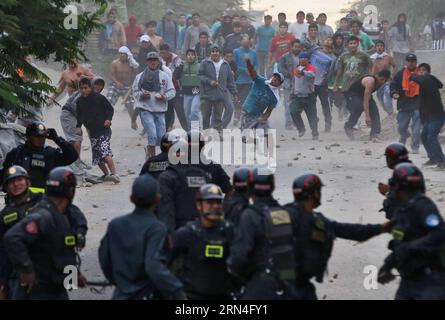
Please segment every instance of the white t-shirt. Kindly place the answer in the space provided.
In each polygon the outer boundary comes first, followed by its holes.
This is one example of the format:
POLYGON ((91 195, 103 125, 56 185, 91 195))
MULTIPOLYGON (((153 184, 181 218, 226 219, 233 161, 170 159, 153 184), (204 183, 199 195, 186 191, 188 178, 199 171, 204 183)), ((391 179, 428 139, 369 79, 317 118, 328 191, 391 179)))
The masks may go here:
POLYGON ((266 80, 265 82, 269 87, 275 96, 277 100, 277 106, 280 100, 280 89, 281 88, 277 87, 271 85, 271 80, 266 80))
POLYGON ((212 60, 213 63, 215 67, 216 71, 216 79, 219 79, 219 74, 222 63, 223 65, 224 60, 222 59, 220 59, 219 62, 216 62, 212 60))
POLYGON ((306 23, 300 23, 296 22, 291 24, 288 31, 289 31, 289 33, 293 34, 296 39, 300 39, 307 35, 308 31, 308 26, 310 26, 306 23))

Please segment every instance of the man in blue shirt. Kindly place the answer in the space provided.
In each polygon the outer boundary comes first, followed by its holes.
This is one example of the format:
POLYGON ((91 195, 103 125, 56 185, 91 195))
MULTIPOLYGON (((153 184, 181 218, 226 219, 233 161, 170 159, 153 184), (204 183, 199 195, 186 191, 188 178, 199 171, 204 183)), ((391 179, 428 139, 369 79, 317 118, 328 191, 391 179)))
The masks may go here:
POLYGON ((258 71, 261 76, 265 77, 269 74, 270 70, 266 70, 268 62, 268 54, 271 42, 276 33, 275 29, 271 26, 272 20, 272 16, 266 15, 264 18, 264 25, 258 27, 256 34, 256 39, 257 45, 256 49, 257 53, 259 66, 258 71))
POLYGON ((155 299, 180 300, 185 299, 182 283, 172 274, 165 264, 164 245, 167 234, 166 226, 158 220, 154 213, 154 209, 160 200, 159 184, 150 174, 143 174, 134 180, 130 200, 136 206, 132 213, 113 219, 109 224, 105 235, 101 241, 98 253, 100 265, 105 276, 109 282, 116 286, 112 299, 125 300, 151 300, 155 299))
POLYGON ((248 35, 244 34, 241 41, 241 47, 234 50, 233 53, 233 57, 234 61, 237 66, 237 75, 235 83, 236 83, 239 99, 235 106, 235 116, 234 123, 236 127, 239 122, 241 110, 241 107, 245 101, 250 90, 253 82, 248 72, 247 67, 245 60, 247 56, 252 63, 254 69, 258 67, 257 55, 255 51, 250 48, 250 40, 248 35))
POLYGON ((271 79, 267 81, 262 77, 258 76, 253 65, 249 59, 246 59, 247 70, 254 82, 252 87, 243 105, 243 108, 241 116, 241 130, 248 129, 263 129, 267 130, 268 126, 268 120, 274 108, 278 105, 279 99, 279 89, 284 80, 284 76, 279 73, 274 73, 271 79))

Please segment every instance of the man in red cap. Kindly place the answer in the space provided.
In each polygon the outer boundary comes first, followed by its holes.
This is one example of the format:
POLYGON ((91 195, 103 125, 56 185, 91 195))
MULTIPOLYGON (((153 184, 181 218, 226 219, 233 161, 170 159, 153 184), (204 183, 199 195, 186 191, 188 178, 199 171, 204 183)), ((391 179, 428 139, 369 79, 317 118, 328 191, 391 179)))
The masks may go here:
POLYGON ((142 35, 143 34, 143 30, 141 26, 137 23, 137 17, 134 15, 130 15, 128 19, 129 20, 129 24, 125 27, 125 32, 127 40, 127 47, 132 51, 134 50, 133 49, 137 47, 137 42, 138 36, 142 35))

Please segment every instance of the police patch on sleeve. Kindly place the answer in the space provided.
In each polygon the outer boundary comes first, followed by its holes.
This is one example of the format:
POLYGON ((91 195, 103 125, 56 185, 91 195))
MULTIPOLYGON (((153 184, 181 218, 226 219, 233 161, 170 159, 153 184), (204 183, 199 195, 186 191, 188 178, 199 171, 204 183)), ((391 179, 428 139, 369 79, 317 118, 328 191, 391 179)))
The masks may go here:
POLYGON ((28 223, 25 228, 26 232, 31 235, 37 235, 39 231, 38 224, 37 225, 36 221, 32 221, 28 223))
POLYGON ((429 227, 435 227, 439 225, 440 224, 440 220, 439 217, 436 213, 432 213, 428 215, 425 220, 425 224, 429 227))

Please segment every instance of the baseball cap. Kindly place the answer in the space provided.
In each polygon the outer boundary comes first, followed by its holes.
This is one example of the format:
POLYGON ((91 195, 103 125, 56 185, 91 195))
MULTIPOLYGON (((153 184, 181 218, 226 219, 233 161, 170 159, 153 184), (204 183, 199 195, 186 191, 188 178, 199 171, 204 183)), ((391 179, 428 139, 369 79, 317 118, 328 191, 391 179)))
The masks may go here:
POLYGON ((405 60, 408 61, 417 61, 417 56, 415 54, 411 53, 409 53, 408 55, 407 53, 405 60))
POLYGON ((167 15, 172 14, 174 14, 174 11, 172 9, 168 9, 166 12, 167 15))
POLYGON ((309 59, 310 59, 310 54, 307 52, 304 51, 300 53, 299 56, 300 59, 306 59, 304 58, 309 59))
POLYGON ((149 52, 147 55, 147 60, 152 59, 158 59, 159 61, 159 54, 157 52, 151 51, 153 52, 149 52))
POLYGON ((142 35, 140 39, 141 42, 150 42, 151 39, 150 38, 148 35, 142 35))
POLYGON ((134 20, 136 21, 137 19, 136 15, 130 15, 128 19, 129 21, 134 20))
POLYGON ((280 80, 283 82, 285 79, 284 75, 282 73, 276 72, 272 75, 275 76, 275 75, 279 76, 280 80))
POLYGON ((221 51, 220 47, 216 44, 213 44, 210 48, 211 51, 216 50, 221 51))

